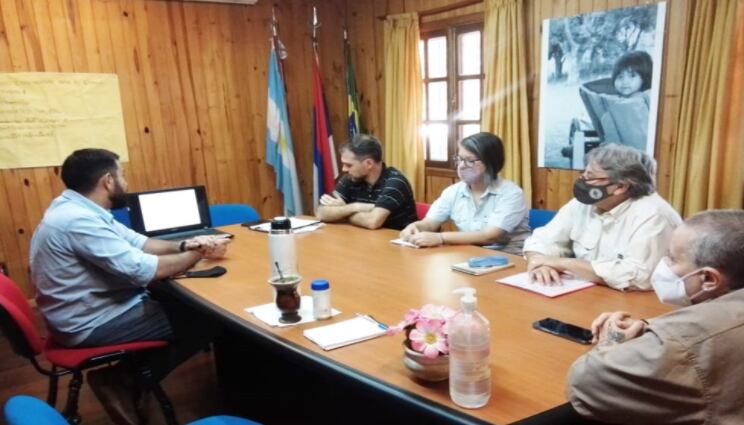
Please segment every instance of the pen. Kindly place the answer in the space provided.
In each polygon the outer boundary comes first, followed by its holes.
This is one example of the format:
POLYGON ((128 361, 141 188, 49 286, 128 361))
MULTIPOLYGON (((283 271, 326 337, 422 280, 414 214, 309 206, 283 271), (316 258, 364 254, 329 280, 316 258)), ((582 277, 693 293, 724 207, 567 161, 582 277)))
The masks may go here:
POLYGON ((373 318, 372 316, 358 313, 354 314, 358 317, 363 318, 375 324, 380 328, 387 331, 388 327, 387 326, 373 318))

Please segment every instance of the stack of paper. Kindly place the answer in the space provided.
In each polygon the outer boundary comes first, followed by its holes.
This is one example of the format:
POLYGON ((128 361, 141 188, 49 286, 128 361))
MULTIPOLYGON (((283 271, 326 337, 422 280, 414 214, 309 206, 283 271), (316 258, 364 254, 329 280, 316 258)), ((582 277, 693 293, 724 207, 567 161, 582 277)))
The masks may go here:
MULTIPOLYGON (((259 319, 268 325, 278 327, 292 326, 304 323, 312 322, 316 320, 313 316, 313 300, 311 296, 302 296, 301 299, 300 309, 298 313, 301 317, 300 321, 296 323, 290 323, 290 324, 278 322, 282 314, 277 307, 275 303, 269 303, 253 307, 246 308, 245 311, 252 314, 259 319)), ((340 310, 332 309, 332 316, 340 314, 340 310)))
POLYGON ((522 273, 497 280, 497 282, 517 287, 523 289, 541 294, 552 298, 561 295, 587 288, 596 285, 593 283, 585 280, 569 278, 564 275, 561 276, 562 284, 550 286, 530 282, 529 275, 527 272, 522 273))
POLYGON ((318 345, 325 350, 330 350, 374 338, 385 334, 387 329, 386 326, 367 316, 360 316, 355 318, 325 326, 310 329, 303 332, 304 336, 318 345))

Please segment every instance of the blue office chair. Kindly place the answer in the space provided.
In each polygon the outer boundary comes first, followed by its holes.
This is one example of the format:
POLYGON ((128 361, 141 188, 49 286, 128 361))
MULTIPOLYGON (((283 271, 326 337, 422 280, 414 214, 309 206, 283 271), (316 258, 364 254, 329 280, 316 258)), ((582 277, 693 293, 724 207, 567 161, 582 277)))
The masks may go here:
MULTIPOLYGON (((12 396, 5 405, 4 409, 5 419, 9 425, 68 425, 68 423, 60 413, 44 402, 34 397, 23 395, 12 396)), ((230 416, 221 415, 202 419, 192 422, 187 425, 260 425, 262 424, 246 419, 230 416)))
POLYGON ((129 215, 129 210, 126 206, 125 208, 113 209, 112 208, 111 212, 116 220, 127 227, 131 229, 131 223, 129 215))
POLYGON ((529 226, 533 231, 537 228, 544 226, 550 222, 557 212, 555 211, 535 209, 531 209, 529 212, 529 219, 528 217, 529 226))
POLYGON ((211 205, 209 208, 211 222, 213 227, 217 227, 248 222, 254 222, 260 220, 260 217, 256 211, 250 206, 242 204, 222 204, 220 205, 211 205))

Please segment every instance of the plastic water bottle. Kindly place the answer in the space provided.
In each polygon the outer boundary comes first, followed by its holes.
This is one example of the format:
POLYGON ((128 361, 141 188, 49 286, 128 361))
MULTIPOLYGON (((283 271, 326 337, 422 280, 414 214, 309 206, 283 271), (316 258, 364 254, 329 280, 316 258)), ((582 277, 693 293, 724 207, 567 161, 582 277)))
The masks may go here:
POLYGON ((294 235, 291 228, 291 222, 289 218, 281 216, 273 218, 271 222, 269 237, 270 263, 271 276, 276 276, 281 275, 287 277, 298 276, 296 249, 294 235))
POLYGON ((453 318, 450 326, 448 339, 449 343, 450 370, 449 380, 450 396, 454 403, 465 408, 478 408, 487 404, 491 396, 490 343, 490 327, 487 319, 476 311, 477 301, 474 288, 459 288, 452 292, 462 294, 461 300, 461 311, 453 318))
POLYGON ((318 320, 323 320, 331 317, 331 298, 329 282, 327 280, 319 279, 311 282, 311 290, 313 302, 313 317, 318 320))

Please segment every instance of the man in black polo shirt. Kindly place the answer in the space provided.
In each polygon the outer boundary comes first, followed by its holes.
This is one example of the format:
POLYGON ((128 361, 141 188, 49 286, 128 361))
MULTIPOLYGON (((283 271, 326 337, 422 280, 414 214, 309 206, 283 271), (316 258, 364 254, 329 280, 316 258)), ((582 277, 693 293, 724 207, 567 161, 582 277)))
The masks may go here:
POLYGON ((411 187, 405 176, 393 167, 387 167, 382 161, 382 149, 379 141, 374 136, 358 134, 340 148, 342 168, 346 175, 339 180, 332 195, 325 194, 321 197, 317 215, 323 222, 332 222, 347 220, 352 224, 370 229, 376 229, 382 227, 401 230, 411 223, 417 220, 415 204, 411 187))

